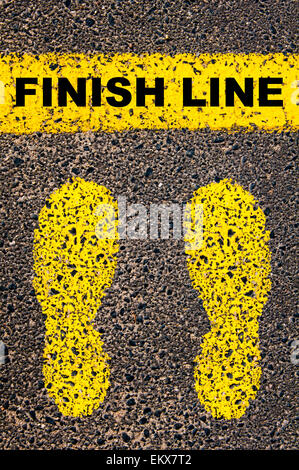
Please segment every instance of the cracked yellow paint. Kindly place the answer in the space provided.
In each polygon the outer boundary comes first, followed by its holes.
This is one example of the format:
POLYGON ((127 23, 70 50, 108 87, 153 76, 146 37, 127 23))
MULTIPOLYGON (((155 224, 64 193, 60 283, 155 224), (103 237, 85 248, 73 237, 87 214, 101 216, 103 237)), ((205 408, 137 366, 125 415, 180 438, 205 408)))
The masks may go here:
POLYGON ((0 105, 3 104, 5 104, 5 87, 3 82, 1 80, 0 83, 0 105))
MULTIPOLYGON (((258 318, 261 314, 271 286, 269 277, 270 269, 269 232, 265 230, 265 216, 252 195, 237 184, 226 180, 197 189, 191 201, 191 217, 197 204, 203 206, 203 229, 200 249, 185 249, 188 256, 187 263, 193 286, 198 290, 211 324, 211 331, 204 336, 200 355, 196 356, 195 379, 195 387, 200 401, 214 417, 227 419, 240 418, 245 412, 250 400, 255 398, 259 385, 261 375, 258 330, 258 318)), ((189 224, 186 236, 187 240, 191 240, 194 227, 189 224)))
MULTIPOLYGON (((252 130, 259 128, 267 131, 298 130, 299 118, 294 93, 293 83, 297 83, 298 75, 298 56, 279 54, 202 54, 197 56, 189 54, 179 54, 171 57, 159 54, 139 56, 131 54, 114 55, 58 54, 50 53, 42 55, 31 55, 3 54, 0 58, 0 80, 5 84, 5 103, 0 105, 0 133, 26 134, 38 131, 49 133, 96 131, 110 132, 131 129, 158 129, 187 128, 193 130, 202 128, 235 130, 239 129, 252 130), (245 77, 252 77, 254 81, 254 102, 252 107, 245 107, 236 96, 234 107, 226 107, 224 97, 225 77, 235 78, 243 89, 245 77), (58 106, 57 95, 58 77, 68 78, 73 86, 77 87, 77 77, 86 78, 87 94, 86 106, 78 107, 70 98, 66 107, 58 106), (154 96, 145 96, 145 106, 136 106, 136 77, 145 78, 146 86, 153 88, 155 77, 164 77, 165 99, 163 106, 154 106, 154 96), (258 81, 259 77, 273 77, 282 78, 281 95, 269 95, 269 99, 283 99, 283 106, 265 107, 259 106, 258 93, 258 81), (114 96, 107 89, 108 80, 115 77, 124 77, 130 81, 130 86, 126 87, 131 93, 132 101, 126 107, 114 107, 107 103, 106 97, 114 96), (25 97, 25 107, 16 106, 16 77, 37 77, 38 85, 27 85, 26 88, 37 90, 35 95, 25 97), (193 79, 193 98, 203 98, 207 100, 207 107, 183 107, 183 77, 193 79), (102 81, 102 105, 96 107, 91 104, 92 77, 100 77, 102 81), (43 77, 52 78, 53 90, 53 106, 43 106, 42 95, 43 77), (210 78, 220 78, 220 106, 210 106, 210 78)), ((278 86, 269 85, 270 90, 278 86)))
POLYGON ((89 415, 98 407, 105 397, 109 384, 110 369, 108 364, 109 356, 103 351, 100 333, 94 329, 93 322, 105 291, 111 284, 115 270, 118 247, 116 226, 117 222, 117 203, 105 187, 77 178, 72 182, 68 182, 50 196, 39 215, 39 227, 34 234, 34 266, 35 276, 33 284, 44 315, 46 330, 43 371, 49 395, 54 398, 60 411, 67 416, 89 415), (99 237, 95 231, 102 227, 105 232, 114 231, 115 237, 99 237), (101 212, 100 207, 108 208, 101 212))

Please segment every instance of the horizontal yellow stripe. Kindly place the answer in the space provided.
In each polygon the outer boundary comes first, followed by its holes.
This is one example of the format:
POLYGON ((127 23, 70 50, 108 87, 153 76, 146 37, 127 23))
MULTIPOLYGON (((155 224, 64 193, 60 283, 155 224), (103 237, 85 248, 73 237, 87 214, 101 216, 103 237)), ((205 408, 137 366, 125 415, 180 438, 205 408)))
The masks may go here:
POLYGON ((197 56, 182 53, 171 57, 158 54, 141 56, 127 54, 110 56, 100 55, 71 54, 19 55, 3 55, 0 59, 0 132, 19 134, 39 131, 51 133, 87 131, 119 131, 135 128, 165 129, 174 128, 187 128, 192 130, 209 127, 214 130, 233 130, 243 128, 249 130, 258 128, 268 131, 296 130, 299 119, 297 110, 298 96, 298 56, 278 54, 269 55, 251 54, 205 54, 197 56), (77 90, 77 78, 86 78, 86 106, 77 106, 68 94, 67 106, 58 106, 58 78, 66 77, 77 90), (225 78, 234 78, 244 91, 246 77, 253 79, 253 106, 246 107, 235 94, 234 106, 226 106, 225 78), (145 106, 136 106, 136 78, 144 78, 146 87, 154 87, 156 78, 164 78, 164 104, 157 107, 153 96, 145 96, 145 106), (121 96, 114 95, 107 88, 108 80, 121 76, 129 81, 131 85, 124 87, 131 92, 131 102, 123 107, 114 107, 106 101, 109 96, 121 101, 121 96), (268 94, 268 100, 283 100, 283 106, 260 106, 259 96, 260 78, 282 78, 283 85, 269 85, 269 90, 276 88, 281 89, 281 94, 268 94), (25 106, 16 106, 16 78, 37 78, 37 84, 29 84, 24 88, 35 90, 35 95, 25 95, 25 106), (192 99, 206 99, 206 106, 183 106, 183 78, 192 79, 192 99), (101 78, 102 93, 100 106, 94 106, 92 102, 92 78, 101 78), (43 106, 43 78, 52 78, 52 106, 43 106), (219 106, 211 106, 210 78, 219 78, 219 106))

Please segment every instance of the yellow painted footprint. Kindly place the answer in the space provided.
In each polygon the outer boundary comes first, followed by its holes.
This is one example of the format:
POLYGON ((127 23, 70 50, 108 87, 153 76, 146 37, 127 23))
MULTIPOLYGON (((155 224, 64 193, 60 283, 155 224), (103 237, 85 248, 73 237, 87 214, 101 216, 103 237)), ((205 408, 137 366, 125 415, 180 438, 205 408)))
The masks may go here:
POLYGON ((104 186, 78 178, 65 184, 51 195, 39 215, 39 227, 34 234, 34 265, 35 277, 33 282, 37 297, 46 316, 46 333, 43 370, 46 387, 50 396, 54 398, 59 410, 66 416, 88 415, 98 408, 105 396, 108 388, 110 371, 108 363, 109 357, 103 350, 100 335, 93 327, 93 322, 105 291, 111 284, 116 266, 116 254, 118 250, 117 233, 117 203, 104 186))
POLYGON ((189 206, 191 216, 186 225, 186 252, 188 256, 187 263, 190 275, 194 288, 198 290, 211 324, 211 330, 204 337, 200 355, 195 358, 195 387, 200 401, 215 418, 240 418, 245 412, 250 400, 255 398, 259 385, 261 375, 258 330, 258 318, 267 299, 267 295, 271 287, 269 276, 270 270, 269 232, 265 230, 265 216, 262 210, 258 207, 254 197, 240 186, 228 180, 224 180, 198 189, 194 194, 189 206), (203 210, 203 225, 195 223, 195 208, 201 205, 203 210))

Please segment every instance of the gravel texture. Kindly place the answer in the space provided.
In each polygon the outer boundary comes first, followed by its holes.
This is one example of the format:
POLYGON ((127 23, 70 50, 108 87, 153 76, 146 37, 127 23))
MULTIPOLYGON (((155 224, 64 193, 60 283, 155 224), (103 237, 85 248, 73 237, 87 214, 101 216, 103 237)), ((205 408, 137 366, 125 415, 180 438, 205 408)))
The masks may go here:
MULTIPOLYGON (((0 365, 0 448, 5 449, 273 449, 296 449, 295 411, 296 405, 296 367, 290 360, 291 344, 296 338, 296 201, 296 176, 295 159, 298 150, 295 133, 241 133, 140 130, 113 134, 48 135, 40 133, 26 136, 0 135, 1 164, 1 227, 0 248, 2 259, 0 282, 2 316, 0 335, 8 350, 9 362, 0 365), (183 241, 122 240, 115 278, 100 307, 96 322, 111 360, 111 385, 103 405, 88 418, 68 418, 61 415, 43 387, 42 364, 45 331, 41 310, 32 287, 32 245, 39 212, 49 194, 71 176, 78 176, 106 186, 116 195, 125 195, 129 203, 186 202, 198 187, 223 178, 233 178, 258 199, 267 216, 267 229, 271 231, 272 271, 272 290, 260 321, 262 381, 257 397, 243 417, 238 420, 227 421, 213 419, 198 401, 194 388, 193 361, 199 350, 202 336, 209 331, 209 320, 189 280, 183 241)), ((1 52, 117 52, 149 53, 204 52, 295 52, 296 1, 205 1, 201 2, 119 1, 51 1, 2 1, 0 7, 0 36, 1 52)))

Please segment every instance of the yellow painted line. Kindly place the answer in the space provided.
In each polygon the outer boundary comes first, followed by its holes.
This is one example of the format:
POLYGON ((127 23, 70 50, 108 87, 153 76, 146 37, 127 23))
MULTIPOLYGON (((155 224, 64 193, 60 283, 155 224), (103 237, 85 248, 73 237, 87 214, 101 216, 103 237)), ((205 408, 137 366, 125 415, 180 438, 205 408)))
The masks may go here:
MULTIPOLYGON (((258 329, 258 319, 261 313, 271 287, 270 276, 270 252, 268 246, 269 232, 265 230, 265 216, 252 195, 228 179, 197 189, 191 201, 191 215, 197 205, 203 204, 203 234, 200 249, 187 249, 189 273, 194 287, 198 291, 211 323, 211 331, 204 336, 200 354, 196 357, 195 378, 195 387, 200 401, 215 418, 239 418, 244 414, 252 399, 254 399, 259 388, 261 374, 258 329)), ((191 230, 195 228, 189 223, 186 236, 188 240, 193 236, 191 230)))
POLYGON ((109 357, 103 350, 101 336, 93 327, 93 322, 105 291, 111 285, 116 265, 116 255, 118 248, 116 225, 117 221, 117 203, 105 187, 79 179, 67 183, 51 195, 39 215, 39 227, 34 234, 34 265, 35 277, 33 282, 36 294, 45 316, 46 333, 43 371, 49 395, 54 398, 60 411, 66 416, 90 415, 104 399, 109 385, 110 369, 108 363, 109 357), (116 236, 99 237, 100 233, 109 233, 112 231, 116 236), (99 210, 100 207, 106 207, 111 210, 99 210))
POLYGON ((277 54, 265 55, 253 54, 204 54, 200 55, 180 54, 171 57, 159 54, 139 56, 128 54, 110 56, 102 55, 66 54, 24 55, 2 55, 0 59, 0 79, 5 87, 5 101, 0 96, 0 133, 24 134, 39 131, 48 133, 96 131, 110 132, 131 129, 160 129, 185 128, 193 130, 207 128, 214 130, 225 129, 231 131, 238 129, 251 130, 278 131, 298 129, 299 120, 297 102, 298 91, 293 88, 298 86, 298 55, 277 54), (159 92, 157 96, 143 94, 146 87, 155 87, 159 92))

